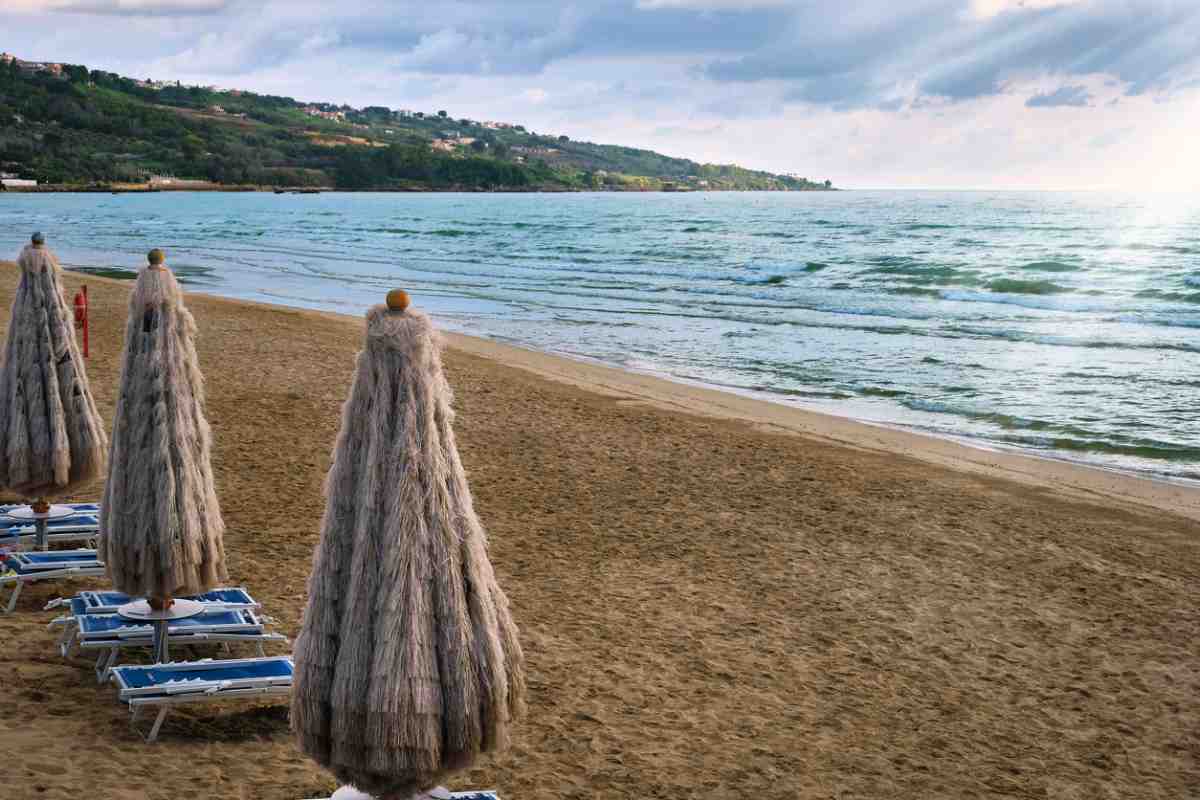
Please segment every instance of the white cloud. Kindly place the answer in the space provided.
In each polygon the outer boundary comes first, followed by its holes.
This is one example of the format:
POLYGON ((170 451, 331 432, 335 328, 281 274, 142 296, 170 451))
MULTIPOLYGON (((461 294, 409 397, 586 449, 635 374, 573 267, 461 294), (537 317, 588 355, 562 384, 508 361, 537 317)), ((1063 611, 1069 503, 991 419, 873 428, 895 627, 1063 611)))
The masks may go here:
POLYGON ((1085 0, 971 0, 970 11, 976 18, 987 19, 1009 11, 1028 11, 1052 8, 1082 3, 1085 0))

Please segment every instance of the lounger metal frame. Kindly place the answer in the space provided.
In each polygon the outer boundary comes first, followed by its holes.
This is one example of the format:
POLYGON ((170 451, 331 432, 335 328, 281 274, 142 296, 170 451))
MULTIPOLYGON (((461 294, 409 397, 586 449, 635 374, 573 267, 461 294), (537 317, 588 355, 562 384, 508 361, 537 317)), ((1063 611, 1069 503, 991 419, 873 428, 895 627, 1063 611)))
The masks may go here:
MULTIPOLYGON (((245 678, 208 681, 197 679, 165 682, 146 687, 132 688, 125 683, 120 667, 111 670, 111 680, 118 685, 119 699, 129 705, 132 725, 138 730, 136 723, 142 708, 159 707, 157 716, 149 732, 141 735, 148 744, 155 741, 171 706, 200 702, 209 702, 231 698, 284 695, 292 692, 292 676, 280 677, 245 678)), ((174 662, 152 666, 161 669, 180 668, 192 671, 199 671, 280 659, 291 660, 288 656, 267 658, 216 660, 208 659, 192 662, 174 662)))

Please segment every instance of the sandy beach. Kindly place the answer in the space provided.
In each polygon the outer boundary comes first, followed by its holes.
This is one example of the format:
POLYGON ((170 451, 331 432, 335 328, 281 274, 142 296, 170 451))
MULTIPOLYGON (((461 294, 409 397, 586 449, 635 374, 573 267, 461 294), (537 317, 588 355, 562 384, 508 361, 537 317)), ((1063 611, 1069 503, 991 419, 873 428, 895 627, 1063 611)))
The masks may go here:
MULTIPOLYGON (((510 751, 461 776, 451 788, 495 787, 509 800, 564 798, 1184 798, 1200 794, 1200 489, 1007 453, 997 453, 451 334, 445 359, 457 400, 457 433, 499 578, 511 598, 529 661, 530 711, 510 751)), ((192 295, 224 514, 231 583, 248 587, 289 637, 297 630, 323 505, 322 483, 362 331, 361 319, 192 295)), ((143 745, 110 686, 97 686, 88 662, 65 663, 56 652, 45 601, 104 583, 94 580, 35 585, 0 624, 4 798, 269 800, 326 796, 337 784, 292 746, 285 705, 249 703, 181 710, 168 719, 159 744, 143 745)), ((91 296, 91 383, 104 417, 111 422, 129 284, 70 274, 69 290, 86 281, 91 296)), ((17 276, 12 264, 0 264, 0 305, 9 306, 17 276)), ((77 499, 98 498, 98 484, 77 499)))

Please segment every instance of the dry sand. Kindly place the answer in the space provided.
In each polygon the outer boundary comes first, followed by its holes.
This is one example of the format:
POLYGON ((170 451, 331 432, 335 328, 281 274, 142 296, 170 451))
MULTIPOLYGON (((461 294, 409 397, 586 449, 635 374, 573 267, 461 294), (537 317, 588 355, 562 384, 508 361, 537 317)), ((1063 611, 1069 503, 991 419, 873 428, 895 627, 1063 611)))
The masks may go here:
MULTIPOLYGON (((457 396, 459 438, 500 579, 512 599, 530 663, 530 710, 509 753, 486 761, 455 785, 499 787, 508 800, 543 798, 1179 798, 1200 796, 1200 503, 1197 491, 1047 461, 997 454, 452 335, 446 361, 457 396)), ((215 465, 226 518, 230 575, 260 598, 286 634, 295 634, 323 503, 319 492, 362 329, 361 320, 192 296, 216 445, 215 465)), ((292 747, 284 705, 248 704, 193 708, 171 715, 158 745, 143 745, 110 687, 98 687, 89 668, 57 658, 43 605, 49 598, 101 583, 78 581, 28 590, 14 615, 0 618, 2 798, 138 799, 301 798, 327 793, 335 783, 292 747)), ((91 383, 110 421, 129 285, 88 278, 92 303, 91 383)), ((0 305, 10 303, 17 274, 0 267, 0 305)))

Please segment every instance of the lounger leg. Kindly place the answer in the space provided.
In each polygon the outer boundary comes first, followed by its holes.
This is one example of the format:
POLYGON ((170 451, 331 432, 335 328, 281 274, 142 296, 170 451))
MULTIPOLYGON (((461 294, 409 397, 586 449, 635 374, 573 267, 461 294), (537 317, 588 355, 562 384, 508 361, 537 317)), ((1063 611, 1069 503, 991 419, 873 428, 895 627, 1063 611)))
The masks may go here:
POLYGON ((63 629, 58 639, 57 643, 64 658, 67 656, 67 644, 71 636, 72 622, 68 622, 63 625, 63 629))
POLYGON ((263 658, 265 657, 265 652, 264 647, 262 642, 258 642, 256 646, 257 653, 258 657, 263 658))
POLYGON ((169 706, 162 706, 150 731, 146 739, 146 743, 151 743, 156 740, 162 724, 169 710, 169 706))
POLYGON ((72 656, 75 646, 78 629, 69 623, 64 633, 60 647, 64 659, 68 659, 72 656))
POLYGON ((14 588, 6 607, 5 613, 12 613, 15 609, 22 589, 24 585, 23 581, 17 580, 14 588))
POLYGON ((102 651, 97 661, 96 668, 97 683, 104 683, 112 666, 114 666, 117 659, 118 653, 117 648, 112 648, 107 651, 102 651))

